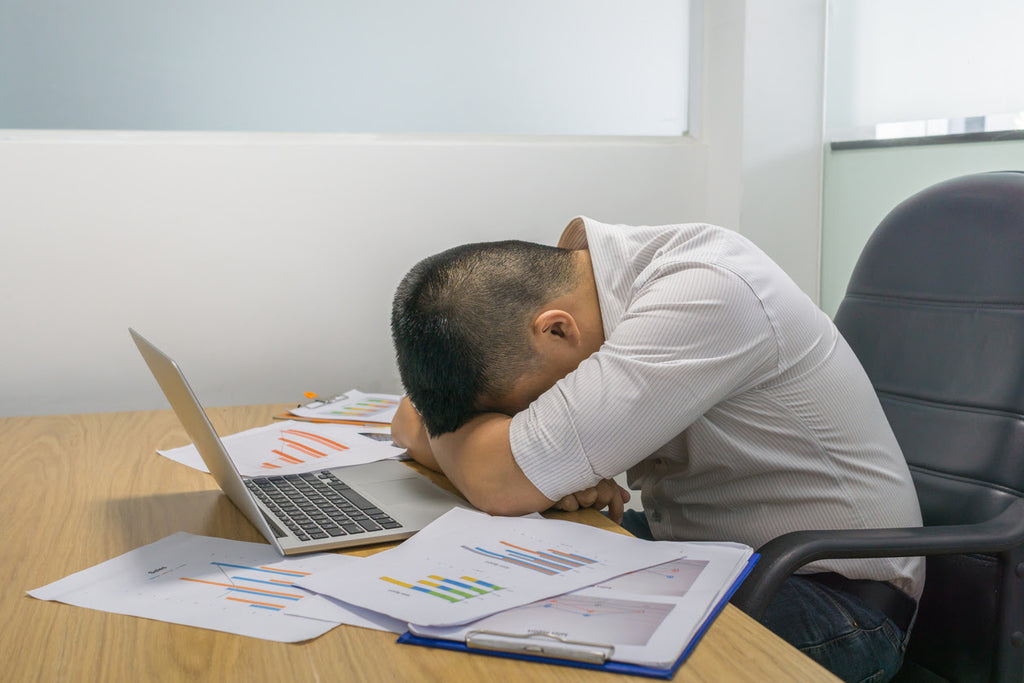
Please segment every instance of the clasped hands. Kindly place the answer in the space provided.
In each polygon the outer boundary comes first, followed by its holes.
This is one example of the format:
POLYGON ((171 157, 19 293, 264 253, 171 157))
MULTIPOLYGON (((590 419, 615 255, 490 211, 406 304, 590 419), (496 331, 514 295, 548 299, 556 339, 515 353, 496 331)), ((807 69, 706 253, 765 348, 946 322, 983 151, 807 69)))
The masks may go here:
POLYGON ((594 508, 599 510, 608 507, 608 517, 618 524, 622 522, 624 510, 624 504, 630 500, 630 493, 611 479, 603 479, 594 486, 578 492, 565 496, 553 505, 553 509, 571 512, 586 508, 594 508))

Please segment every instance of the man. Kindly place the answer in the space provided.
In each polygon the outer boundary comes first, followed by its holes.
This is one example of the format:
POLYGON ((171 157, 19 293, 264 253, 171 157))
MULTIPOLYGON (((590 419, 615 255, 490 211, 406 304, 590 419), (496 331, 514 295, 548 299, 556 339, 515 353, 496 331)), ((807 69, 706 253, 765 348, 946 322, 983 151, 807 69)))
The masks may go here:
MULTIPOLYGON (((465 245, 423 260, 410 271, 396 291, 391 325, 400 373, 408 395, 393 425, 394 438, 417 460, 443 471, 475 506, 492 514, 515 515, 558 507, 607 506, 616 518, 627 496, 609 478, 628 470, 630 488, 640 488, 645 516, 625 520, 636 535, 663 540, 733 540, 756 547, 781 534, 798 529, 920 526, 920 511, 907 467, 866 374, 832 323, 767 256, 735 232, 704 224, 651 227, 613 226, 578 217, 567 226, 557 248, 519 242, 465 245)), ((885 680, 898 670, 923 581, 923 563, 919 558, 819 561, 786 582, 766 612, 765 624, 843 678, 885 680), (871 596, 865 585, 882 591, 884 601, 871 596)))

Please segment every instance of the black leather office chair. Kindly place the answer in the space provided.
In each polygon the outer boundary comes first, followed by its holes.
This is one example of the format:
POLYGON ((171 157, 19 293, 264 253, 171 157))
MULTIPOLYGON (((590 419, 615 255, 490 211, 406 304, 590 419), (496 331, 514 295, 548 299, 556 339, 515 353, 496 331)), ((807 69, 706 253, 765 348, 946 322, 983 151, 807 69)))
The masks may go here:
POLYGON ((781 536, 759 549, 763 558, 732 601, 757 619, 781 583, 795 570, 813 560, 828 558, 928 555, 926 584, 901 677, 905 680, 1024 681, 1024 172, 995 172, 965 176, 934 185, 904 201, 882 221, 863 250, 835 320, 870 376, 910 467, 923 511, 924 528, 856 531, 800 531, 781 536))

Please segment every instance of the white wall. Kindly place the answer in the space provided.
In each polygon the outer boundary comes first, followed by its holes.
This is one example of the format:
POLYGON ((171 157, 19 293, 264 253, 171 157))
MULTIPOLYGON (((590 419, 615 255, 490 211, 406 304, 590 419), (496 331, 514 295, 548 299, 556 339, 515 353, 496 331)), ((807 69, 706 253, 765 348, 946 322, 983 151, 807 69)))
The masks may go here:
POLYGON ((814 0, 713 0, 704 4, 705 58, 701 139, 709 145, 708 188, 707 196, 709 220, 741 231, 775 259, 803 290, 816 302, 818 297, 821 204, 826 3, 814 0))
POLYGON ((715 0, 704 3, 699 139, 355 136, 307 134, 0 132, 0 229, 6 241, 0 255, 0 415, 148 409, 165 405, 125 331, 132 324, 179 360, 206 405, 298 401, 303 391, 399 390, 391 353, 388 321, 392 289, 406 269, 423 256, 463 241, 513 237, 551 242, 571 216, 581 213, 609 222, 647 223, 710 220, 752 236, 812 296, 816 295, 820 159, 821 53, 823 4, 814 0, 715 0))
POLYGON ((824 127, 823 116, 826 3, 821 0, 747 0, 743 86, 742 174, 741 230, 778 262, 803 290, 817 302, 821 219, 822 158, 824 127))
POLYGON ((303 391, 332 392, 355 386, 364 390, 399 391, 388 329, 391 294, 400 277, 419 258, 461 242, 513 237, 552 243, 570 218, 581 212, 606 221, 662 223, 704 214, 704 147, 691 141, 424 138, 267 134, 111 133, 12 132, 0 139, 0 221, 5 239, 0 255, 0 317, 3 321, 0 415, 146 409, 165 405, 126 334, 131 325, 178 359, 206 405, 300 400, 303 391))

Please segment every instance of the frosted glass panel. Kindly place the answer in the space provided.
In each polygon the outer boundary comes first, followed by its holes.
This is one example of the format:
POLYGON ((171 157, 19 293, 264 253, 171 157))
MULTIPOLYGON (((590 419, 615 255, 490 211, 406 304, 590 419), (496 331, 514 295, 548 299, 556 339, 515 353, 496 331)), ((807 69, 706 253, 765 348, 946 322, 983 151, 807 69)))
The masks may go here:
POLYGON ((1021 58, 1021 28, 1024 24, 1024 2, 1019 0, 833 0, 830 6, 827 121, 832 132, 882 123, 979 116, 1024 111, 1024 62, 1021 58))
POLYGON ((571 134, 594 135, 681 135, 687 128, 689 1, 680 0, 298 0, 291 2, 210 0, 0 0, 0 128, 305 131, 396 133, 571 134))

